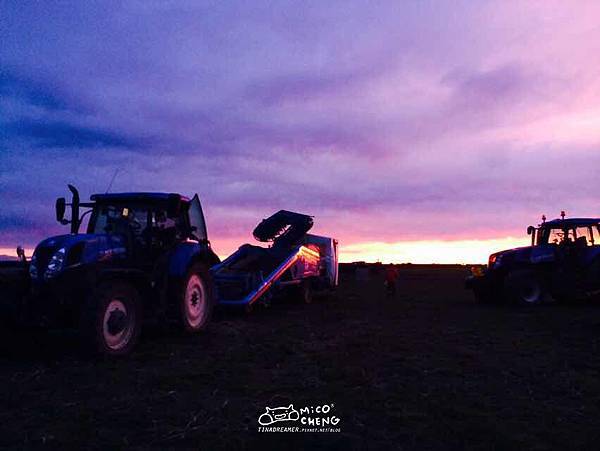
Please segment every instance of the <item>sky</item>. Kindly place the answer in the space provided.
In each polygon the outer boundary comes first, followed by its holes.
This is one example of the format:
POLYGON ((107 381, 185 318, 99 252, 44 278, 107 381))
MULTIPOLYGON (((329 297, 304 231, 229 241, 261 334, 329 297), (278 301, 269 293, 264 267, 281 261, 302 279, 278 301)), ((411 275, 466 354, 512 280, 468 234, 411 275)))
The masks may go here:
POLYGON ((2 0, 0 4, 0 253, 10 252, 19 243, 31 250, 41 238, 67 231, 54 220, 54 198, 67 194, 66 183, 76 184, 84 198, 96 192, 114 191, 161 191, 200 194, 213 247, 223 257, 252 239, 252 229, 261 219, 282 208, 314 215, 314 232, 340 239, 342 261, 482 263, 490 252, 527 243, 526 226, 540 222, 541 215, 598 216, 598 169, 600 161, 600 2, 528 1, 218 1, 26 2, 2 0))

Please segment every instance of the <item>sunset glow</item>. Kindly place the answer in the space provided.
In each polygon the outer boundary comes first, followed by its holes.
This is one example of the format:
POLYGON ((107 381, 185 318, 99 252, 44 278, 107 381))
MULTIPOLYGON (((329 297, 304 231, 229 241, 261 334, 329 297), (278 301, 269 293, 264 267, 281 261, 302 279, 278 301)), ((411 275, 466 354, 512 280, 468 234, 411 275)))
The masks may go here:
MULTIPOLYGON (((340 261, 345 263, 358 261, 392 263, 403 263, 426 264, 432 263, 445 264, 486 264, 489 254, 499 250, 520 246, 528 245, 528 238, 507 237, 502 239, 480 240, 460 240, 454 241, 432 240, 428 241, 372 242, 349 244, 342 244, 340 248, 340 261)), ((236 250, 242 242, 221 242, 217 239, 213 246, 221 259, 225 258, 236 250)), ((14 248, 0 248, 0 255, 15 257, 16 253, 14 248)), ((33 252, 33 248, 25 248, 26 256, 30 257, 33 252)))
POLYGON ((342 262, 364 261, 369 262, 426 264, 430 263, 445 264, 482 264, 487 263, 489 254, 499 250, 528 245, 528 240, 511 237, 500 239, 482 240, 442 241, 438 240, 424 241, 386 243, 381 242, 359 243, 341 247, 340 254, 342 262))

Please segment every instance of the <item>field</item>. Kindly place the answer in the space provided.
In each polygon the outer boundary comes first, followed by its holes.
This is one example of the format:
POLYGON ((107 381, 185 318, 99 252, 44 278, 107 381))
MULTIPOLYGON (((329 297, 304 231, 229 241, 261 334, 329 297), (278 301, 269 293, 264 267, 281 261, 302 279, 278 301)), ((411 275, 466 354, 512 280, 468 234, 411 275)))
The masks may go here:
POLYGON ((350 272, 343 275, 340 288, 333 298, 304 305, 286 302, 246 315, 221 314, 204 335, 189 338, 171 331, 149 330, 134 355, 122 361, 98 361, 80 356, 76 336, 62 332, 45 336, 13 336, 3 330, 0 353, 0 447, 85 447, 95 449, 168 448, 213 449, 518 449, 595 448, 600 437, 600 306, 589 304, 522 309, 499 306, 477 307, 462 286, 466 268, 403 266, 397 296, 386 298, 380 273, 358 282, 350 272), (332 411, 340 420, 341 433, 259 433, 257 419, 266 407, 334 405, 332 411))

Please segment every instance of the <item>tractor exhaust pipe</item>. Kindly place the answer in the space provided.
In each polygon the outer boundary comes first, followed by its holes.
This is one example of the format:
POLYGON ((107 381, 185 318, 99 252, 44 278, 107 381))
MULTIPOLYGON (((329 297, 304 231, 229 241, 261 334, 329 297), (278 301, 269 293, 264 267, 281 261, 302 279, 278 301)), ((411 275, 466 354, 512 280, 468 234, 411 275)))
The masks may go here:
POLYGON ((79 213, 80 199, 78 191, 72 184, 68 184, 68 189, 72 192, 71 213, 71 234, 77 234, 78 232, 80 219, 79 218, 79 213))
POLYGON ((56 216, 57 221, 63 225, 71 224, 71 234, 77 234, 79 229, 80 221, 79 215, 80 201, 78 190, 74 186, 69 184, 68 187, 72 194, 72 200, 70 204, 67 204, 65 198, 63 197, 57 199, 55 204, 56 216), (64 219, 67 205, 71 206, 71 220, 64 219))

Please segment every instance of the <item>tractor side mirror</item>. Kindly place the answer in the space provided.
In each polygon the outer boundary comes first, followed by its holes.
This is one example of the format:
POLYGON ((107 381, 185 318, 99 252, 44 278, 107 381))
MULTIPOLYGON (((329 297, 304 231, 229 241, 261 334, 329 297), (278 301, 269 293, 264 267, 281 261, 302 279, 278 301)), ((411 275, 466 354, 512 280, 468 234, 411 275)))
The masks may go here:
POLYGON ((77 234, 80 222, 79 211, 80 203, 80 199, 78 191, 72 184, 68 184, 68 189, 72 192, 71 211, 71 220, 67 222, 63 222, 63 224, 68 224, 70 221, 71 227, 71 234, 77 234))
POLYGON ((535 246, 536 235, 536 231, 535 227, 531 226, 528 226, 527 229, 527 234, 531 236, 531 246, 535 246))
POLYGON ((55 208, 56 212, 56 220, 63 225, 67 223, 64 217, 66 209, 66 202, 65 198, 61 197, 56 200, 55 208))
POLYGON ((16 250, 17 256, 19 261, 22 262, 26 262, 26 258, 24 248, 20 245, 19 245, 16 250))

